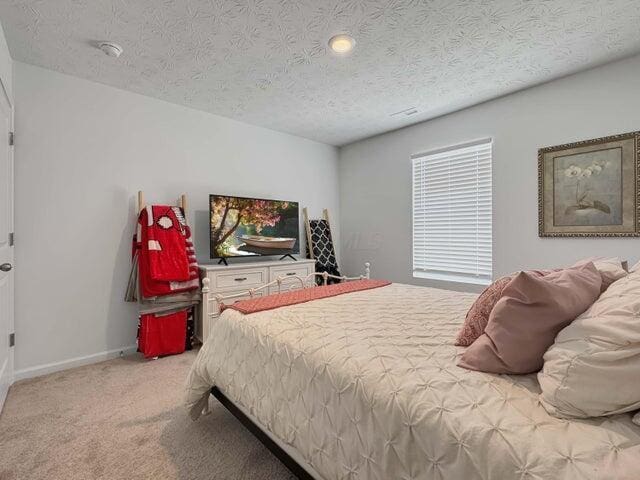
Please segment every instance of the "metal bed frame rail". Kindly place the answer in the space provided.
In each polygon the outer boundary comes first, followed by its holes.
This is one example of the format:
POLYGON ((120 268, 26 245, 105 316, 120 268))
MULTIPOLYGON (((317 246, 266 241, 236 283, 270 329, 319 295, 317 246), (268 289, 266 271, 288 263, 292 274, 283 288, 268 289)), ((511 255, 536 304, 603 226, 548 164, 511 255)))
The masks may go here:
POLYGON ((209 393, 220 402, 230 413, 234 415, 249 432, 255 437, 299 480, 316 480, 314 476, 312 475, 290 455, 281 447, 255 423, 236 406, 234 402, 224 395, 218 388, 214 386, 209 393))
POLYGON ((301 288, 312 288, 316 286, 315 279, 320 276, 323 280, 323 286, 326 286, 329 278, 345 281, 353 281, 366 279, 370 279, 370 263, 366 261, 364 274, 356 277, 339 276, 331 275, 326 272, 320 273, 315 272, 303 277, 297 275, 289 276, 279 276, 274 280, 259 287, 249 289, 245 291, 237 293, 225 295, 217 293, 214 297, 218 303, 222 303, 226 300, 231 300, 237 298, 243 298, 247 296, 253 298, 257 292, 267 289, 277 285, 278 289, 278 293, 282 293, 284 279, 289 281, 294 280, 294 285, 290 285, 286 290, 293 290, 299 280, 301 288), (313 277, 314 282, 310 282, 313 277))

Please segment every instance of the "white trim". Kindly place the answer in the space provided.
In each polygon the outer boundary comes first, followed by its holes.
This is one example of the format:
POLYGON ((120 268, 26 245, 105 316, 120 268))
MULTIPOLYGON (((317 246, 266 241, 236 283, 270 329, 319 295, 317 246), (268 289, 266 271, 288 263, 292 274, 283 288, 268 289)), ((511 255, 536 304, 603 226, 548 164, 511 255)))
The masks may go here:
POLYGON ((109 360, 124 355, 134 354, 137 350, 137 344, 128 346, 75 358, 21 369, 14 372, 14 382, 21 380, 40 376, 59 371, 109 360))
MULTIPOLYGON (((5 83, 1 77, 0 80, 0 86, 2 90, 2 93, 5 99, 8 104, 11 111, 13 117, 13 115, 13 102, 6 87, 5 83)), ((13 121, 13 118, 11 120, 13 121)), ((13 122, 11 124, 13 125, 13 122)))
MULTIPOLYGON (((2 387, 0 390, 0 413, 2 413, 2 412, 6 398, 8 394, 8 391, 10 387, 10 385, 6 388, 2 387)), ((13 381, 12 380, 11 385, 15 382, 13 381)))
MULTIPOLYGON (((0 139, 0 145, 6 149, 8 157, 9 178, 8 187, 9 210, 8 225, 8 232, 15 232, 14 210, 15 204, 15 170, 14 147, 9 145, 7 136, 4 136, 4 140, 0 139)), ((9 347, 6 358, 0 370, 0 411, 1 413, 9 388, 15 382, 14 372, 14 353, 15 347, 9 347)), ((2 108, 7 108, 8 131, 4 132, 0 131, 0 135, 7 135, 14 132, 14 113, 13 102, 6 87, 8 79, 4 78, 0 78, 0 104, 5 103, 2 108)), ((9 303, 7 323, 5 332, 10 333, 15 332, 15 274, 12 272, 6 275, 9 291, 9 303)), ((7 243, 8 257, 3 256, 3 260, 15 264, 14 246, 7 243)), ((0 339, 0 341, 7 341, 7 337, 0 339)))
POLYGON ((413 278, 419 278, 452 282, 486 286, 492 283, 491 279, 477 277, 473 277, 468 275, 456 275, 452 273, 447 273, 427 272, 415 270, 413 272, 413 278))
POLYGON ((462 143, 455 145, 436 148, 428 151, 412 154, 410 158, 413 160, 426 156, 428 156, 446 152, 450 150, 454 150, 466 148, 485 144, 494 142, 492 137, 487 137, 489 138, 485 138, 462 143))
MULTIPOLYGON (((12 372, 8 372, 11 374, 6 377, 7 382, 0 382, 0 414, 2 411, 7 394, 10 387, 15 381, 12 375, 11 376, 12 372)), ((10 359, 8 355, 0 371, 0 379, 4 378, 5 373, 5 369, 9 369, 9 361, 10 359)))

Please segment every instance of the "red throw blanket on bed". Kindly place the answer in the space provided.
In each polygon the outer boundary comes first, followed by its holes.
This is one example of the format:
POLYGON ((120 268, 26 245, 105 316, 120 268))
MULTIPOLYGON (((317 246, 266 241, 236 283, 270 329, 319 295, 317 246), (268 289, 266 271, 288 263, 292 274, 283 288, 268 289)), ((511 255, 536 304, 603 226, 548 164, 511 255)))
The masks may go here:
POLYGON ((374 280, 364 279, 325 286, 313 287, 290 291, 284 293, 269 295, 248 300, 239 301, 230 305, 223 305, 221 309, 232 308, 244 314, 249 314, 258 312, 311 301, 353 292, 381 287, 389 285, 391 282, 380 280, 374 280))

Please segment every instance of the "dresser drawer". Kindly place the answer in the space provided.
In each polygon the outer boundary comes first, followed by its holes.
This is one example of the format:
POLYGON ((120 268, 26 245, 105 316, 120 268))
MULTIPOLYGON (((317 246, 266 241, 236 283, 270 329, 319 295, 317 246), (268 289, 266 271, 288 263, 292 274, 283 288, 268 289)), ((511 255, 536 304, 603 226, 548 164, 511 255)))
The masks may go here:
POLYGON ((268 282, 268 269, 244 269, 234 272, 226 272, 216 273, 213 283, 213 290, 228 289, 242 289, 260 286, 268 282))
POLYGON ((304 279, 308 275, 314 270, 308 265, 302 265, 298 266, 292 265, 280 267, 272 267, 270 270, 270 277, 269 281, 273 281, 280 277, 294 276, 298 276, 304 279))

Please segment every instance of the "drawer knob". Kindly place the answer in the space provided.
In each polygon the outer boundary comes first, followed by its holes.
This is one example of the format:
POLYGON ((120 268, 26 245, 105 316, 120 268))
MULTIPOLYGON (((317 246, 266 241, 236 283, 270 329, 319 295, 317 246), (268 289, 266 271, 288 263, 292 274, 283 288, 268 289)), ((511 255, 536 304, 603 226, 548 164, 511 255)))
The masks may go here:
POLYGON ((290 272, 285 274, 288 276, 292 276, 297 274, 294 272, 290 272))
POLYGON ((238 282, 245 281, 247 280, 247 277, 241 277, 233 279, 238 282))

